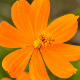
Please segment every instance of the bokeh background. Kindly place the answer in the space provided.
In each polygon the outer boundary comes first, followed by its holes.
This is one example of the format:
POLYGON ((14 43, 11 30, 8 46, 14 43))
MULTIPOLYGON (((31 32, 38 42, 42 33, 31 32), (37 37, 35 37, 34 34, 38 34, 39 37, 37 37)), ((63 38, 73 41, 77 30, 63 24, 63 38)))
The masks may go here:
MULTIPOLYGON (((61 16, 69 13, 74 13, 72 14, 79 15, 80 17, 80 0, 50 0, 51 4, 51 10, 50 14, 49 23, 47 24, 49 24, 55 19, 61 16)), ((14 25, 11 19, 11 8, 12 4, 17 0, 0 0, 0 23, 2 21, 6 21, 13 25, 14 25)), ((7 72, 3 70, 2 66, 2 62, 3 58, 11 52, 15 50, 16 50, 18 49, 9 48, 1 47, 0 45, 0 79, 3 77, 10 77, 7 72)), ((75 35, 70 41, 66 42, 67 43, 76 45, 80 45, 80 18, 78 19, 79 23, 79 27, 77 33, 75 35)), ((80 80, 80 60, 77 61, 71 63, 78 69, 78 70, 76 74, 75 74, 70 78, 65 80, 80 80)), ((46 66, 47 70, 47 71, 51 80, 64 80, 66 79, 62 79, 55 76, 51 73, 47 67, 46 66)), ((29 65, 28 65, 25 70, 25 71, 29 71, 28 70, 29 65)), ((34 0, 27 0, 31 5, 31 2, 34 0)), ((13 80, 15 80, 14 78, 13 80)))

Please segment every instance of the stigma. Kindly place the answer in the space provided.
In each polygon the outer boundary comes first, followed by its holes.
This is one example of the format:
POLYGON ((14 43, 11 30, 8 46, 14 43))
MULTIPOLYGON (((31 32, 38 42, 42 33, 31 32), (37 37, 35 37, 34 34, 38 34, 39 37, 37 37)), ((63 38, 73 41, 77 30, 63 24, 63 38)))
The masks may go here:
POLYGON ((53 45, 55 41, 56 40, 52 38, 51 34, 44 31, 41 32, 43 33, 39 33, 39 38, 33 42, 35 43, 33 44, 35 48, 40 48, 41 46, 45 46, 46 47, 48 45, 53 45))

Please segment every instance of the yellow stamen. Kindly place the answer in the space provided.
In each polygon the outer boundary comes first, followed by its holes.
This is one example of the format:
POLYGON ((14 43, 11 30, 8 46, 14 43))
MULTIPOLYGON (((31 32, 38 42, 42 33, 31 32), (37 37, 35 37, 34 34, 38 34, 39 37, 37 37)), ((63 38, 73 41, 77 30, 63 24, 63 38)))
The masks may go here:
POLYGON ((52 45, 53 45, 53 44, 55 41, 56 40, 52 38, 50 33, 46 33, 45 31, 41 31, 43 32, 39 34, 39 38, 35 41, 34 40, 34 44, 35 48, 40 48, 41 44, 43 46, 52 45))
POLYGON ((40 48, 41 44, 42 44, 40 39, 36 39, 38 40, 35 40, 33 45, 34 45, 35 48, 40 48))

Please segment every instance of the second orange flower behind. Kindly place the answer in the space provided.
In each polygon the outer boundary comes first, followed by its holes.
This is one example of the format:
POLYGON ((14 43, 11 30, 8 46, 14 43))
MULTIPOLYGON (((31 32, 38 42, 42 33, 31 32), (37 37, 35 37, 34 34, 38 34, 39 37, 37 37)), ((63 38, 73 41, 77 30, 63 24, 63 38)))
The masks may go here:
POLYGON ((2 63, 2 68, 3 66, 4 70, 8 71, 9 75, 13 78, 17 78, 25 69, 29 61, 30 60, 29 69, 29 73, 32 80, 50 80, 50 79, 46 71, 45 65, 44 62, 45 62, 50 71, 55 75, 61 78, 68 78, 72 76, 78 70, 69 62, 74 61, 80 59, 80 46, 78 46, 67 44, 65 44, 63 43, 71 39, 75 34, 78 28, 78 23, 77 19, 80 17, 73 14, 68 14, 60 17, 55 20, 47 27, 48 20, 50 12, 50 1, 48 0, 34 0, 31 5, 25 0, 19 0, 14 3, 11 9, 11 15, 14 25, 15 23, 16 28, 12 26, 8 23, 4 21, 1 22, 0 29, 0 45, 4 47, 11 48, 16 48, 25 47, 20 49, 19 49, 11 53, 5 57, 2 63), (30 59, 31 58, 31 61, 30 59))
MULTIPOLYGON (((31 79, 28 72, 23 72, 19 77, 14 80, 31 80, 31 79)), ((12 80, 12 79, 5 77, 0 80, 12 80)))

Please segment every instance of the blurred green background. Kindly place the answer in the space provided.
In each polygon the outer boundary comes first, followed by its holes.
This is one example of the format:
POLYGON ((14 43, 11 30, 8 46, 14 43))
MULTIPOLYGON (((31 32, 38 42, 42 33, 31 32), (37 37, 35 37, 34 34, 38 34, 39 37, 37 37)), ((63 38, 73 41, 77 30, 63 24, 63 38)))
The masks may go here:
MULTIPOLYGON (((80 15, 80 0, 50 0, 51 4, 51 9, 49 21, 49 24, 55 19, 59 17, 60 16, 70 13, 72 13, 76 15, 80 15)), ((11 19, 11 8, 12 4, 17 0, 0 0, 0 23, 2 21, 6 21, 13 25, 14 25, 11 19)), ((3 58, 8 54, 13 51, 17 49, 15 49, 5 48, 0 46, 0 79, 3 77, 10 77, 7 72, 3 70, 2 65, 1 66, 3 58)), ((79 28, 76 34, 70 41, 66 42, 67 43, 76 45, 80 45, 80 18, 78 19, 79 23, 79 28)), ((77 73, 72 76, 71 78, 65 80, 80 80, 80 60, 77 61, 71 63, 75 66, 73 67, 76 67, 78 69, 77 73)), ((66 79, 62 79, 55 76, 51 73, 47 67, 46 66, 47 70, 47 71, 51 80, 64 80, 66 79)), ((30 3, 34 0, 28 0, 29 4, 30 3)), ((26 71, 28 71, 28 65, 25 70, 26 71)))

